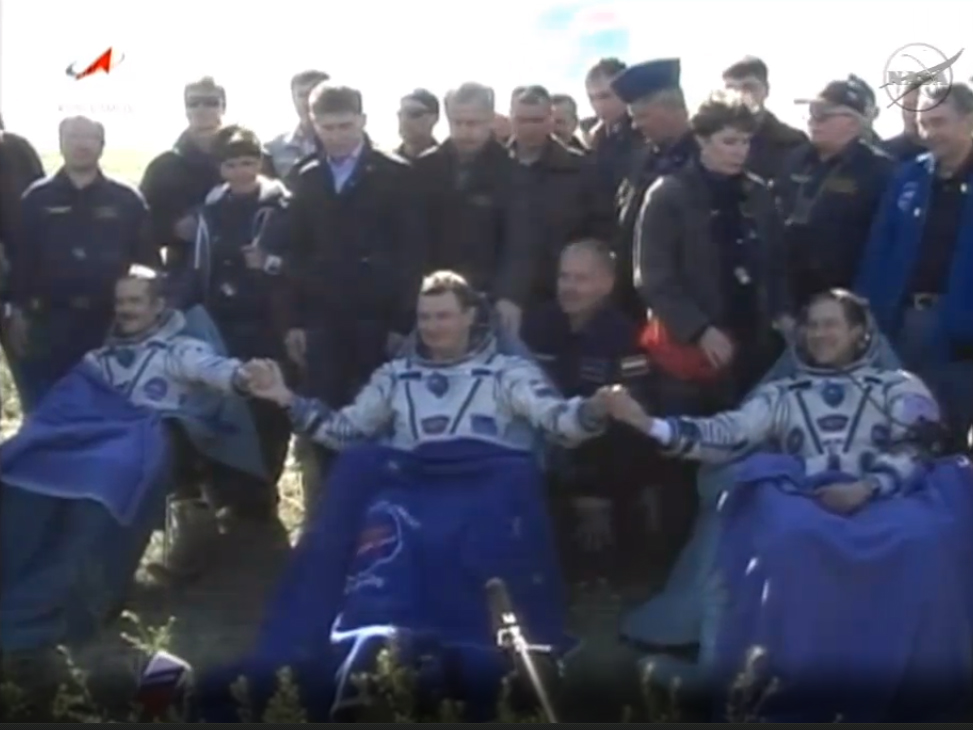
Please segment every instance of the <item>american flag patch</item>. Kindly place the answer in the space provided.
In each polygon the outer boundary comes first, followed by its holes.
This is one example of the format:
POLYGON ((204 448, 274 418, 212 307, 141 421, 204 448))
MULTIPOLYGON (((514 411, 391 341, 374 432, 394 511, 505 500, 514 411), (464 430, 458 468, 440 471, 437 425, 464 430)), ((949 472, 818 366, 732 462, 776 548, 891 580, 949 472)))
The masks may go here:
POLYGON ((622 377, 635 377, 646 374, 650 371, 648 358, 644 355, 636 355, 627 357, 621 359, 619 364, 622 377))

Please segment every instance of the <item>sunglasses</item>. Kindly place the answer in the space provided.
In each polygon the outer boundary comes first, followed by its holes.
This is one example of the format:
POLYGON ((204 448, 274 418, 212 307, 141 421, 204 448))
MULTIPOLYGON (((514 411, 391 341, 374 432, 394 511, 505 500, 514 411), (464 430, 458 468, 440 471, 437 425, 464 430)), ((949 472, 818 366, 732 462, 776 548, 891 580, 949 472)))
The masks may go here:
POLYGON ((192 109, 203 107, 208 108, 219 108, 222 104, 221 100, 217 97, 194 97, 186 100, 185 104, 187 108, 192 109))

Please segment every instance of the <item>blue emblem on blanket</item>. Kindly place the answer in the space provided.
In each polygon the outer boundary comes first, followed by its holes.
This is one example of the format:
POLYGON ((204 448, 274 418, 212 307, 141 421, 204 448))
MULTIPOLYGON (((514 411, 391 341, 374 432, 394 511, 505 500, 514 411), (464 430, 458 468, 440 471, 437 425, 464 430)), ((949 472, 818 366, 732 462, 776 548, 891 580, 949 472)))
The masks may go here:
POLYGON ((150 410, 136 407, 85 365, 80 365, 59 382, 25 420, 17 434, 0 446, 3 488, 0 509, 0 637, 6 650, 31 649, 89 637, 109 610, 122 599, 154 526, 162 521, 167 478, 167 444, 161 417, 150 410))
MULTIPOLYGON (((436 646, 440 669, 447 662, 470 711, 493 711, 500 680, 508 669, 496 647, 483 586, 491 577, 503 577, 532 640, 560 648, 566 647, 564 598, 545 507, 540 469, 531 454, 471 440, 427 444, 412 453, 369 444, 343 452, 333 468, 316 519, 298 545, 262 629, 255 654, 247 664, 248 673, 269 678, 281 666, 301 667, 305 684, 319 690, 327 682, 334 688, 347 688, 349 672, 367 669, 361 665, 362 636, 383 639, 396 635, 421 638, 424 647, 436 646)), ((203 702, 215 706, 212 697, 203 702)))
POLYGON ((716 569, 725 597, 715 647, 714 675, 723 685, 740 672, 752 647, 761 647, 765 657, 759 665, 759 677, 777 679, 777 689, 761 701, 760 720, 775 722, 861 722, 947 721, 968 697, 972 679, 969 538, 973 524, 973 474, 966 459, 943 460, 918 476, 901 495, 872 502, 848 517, 826 511, 812 495, 818 487, 854 479, 836 474, 805 477, 800 462, 788 456, 757 455, 740 464, 738 481, 722 503, 716 569))

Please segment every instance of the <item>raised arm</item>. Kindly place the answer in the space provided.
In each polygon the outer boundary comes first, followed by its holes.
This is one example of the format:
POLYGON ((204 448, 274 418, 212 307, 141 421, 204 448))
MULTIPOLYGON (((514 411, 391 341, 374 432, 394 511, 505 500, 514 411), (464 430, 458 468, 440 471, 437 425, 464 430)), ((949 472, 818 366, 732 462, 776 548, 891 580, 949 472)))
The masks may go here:
POLYGON ((660 443, 670 455, 712 463, 728 462, 769 441, 776 433, 777 426, 787 414, 781 413, 785 405, 776 386, 769 385, 760 389, 736 410, 724 412, 707 418, 674 417, 662 419, 651 418, 625 391, 613 398, 611 410, 615 417, 628 423, 660 443))
POLYGON ((394 413, 391 404, 395 379, 390 366, 383 366, 376 371, 351 404, 339 410, 334 410, 317 400, 299 397, 289 393, 280 403, 286 406, 295 432, 306 436, 316 442, 338 450, 382 434, 392 423, 394 413))
POLYGON ((524 358, 511 358, 509 366, 503 370, 497 381, 498 401, 513 413, 525 419, 553 440, 565 446, 573 446, 602 433, 607 425, 607 413, 592 399, 573 398, 565 399, 560 396, 537 366, 524 358))
POLYGON ((905 373, 899 373, 895 381, 889 385, 885 395, 885 411, 888 415, 889 440, 883 451, 863 472, 863 478, 872 484, 878 496, 889 496, 899 492, 918 472, 929 449, 929 444, 923 444, 922 429, 941 424, 941 412, 935 398, 919 378, 905 373))
POLYGON ((243 392, 245 384, 244 372, 240 361, 234 358, 228 358, 216 354, 210 345, 203 341, 191 338, 182 338, 171 346, 164 354, 164 370, 167 377, 174 381, 205 387, 226 394, 243 392))

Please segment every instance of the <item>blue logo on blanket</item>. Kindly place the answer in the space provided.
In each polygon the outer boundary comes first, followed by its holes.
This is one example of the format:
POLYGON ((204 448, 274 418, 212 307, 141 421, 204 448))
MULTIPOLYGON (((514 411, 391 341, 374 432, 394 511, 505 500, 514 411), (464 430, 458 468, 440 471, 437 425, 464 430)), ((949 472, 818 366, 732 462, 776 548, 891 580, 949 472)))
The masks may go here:
POLYGON ((366 587, 383 588, 386 580, 378 573, 379 569, 396 561, 403 551, 406 530, 418 528, 418 523, 403 507, 387 502, 379 502, 368 511, 364 527, 359 536, 354 559, 346 588, 346 593, 351 593, 366 587))

